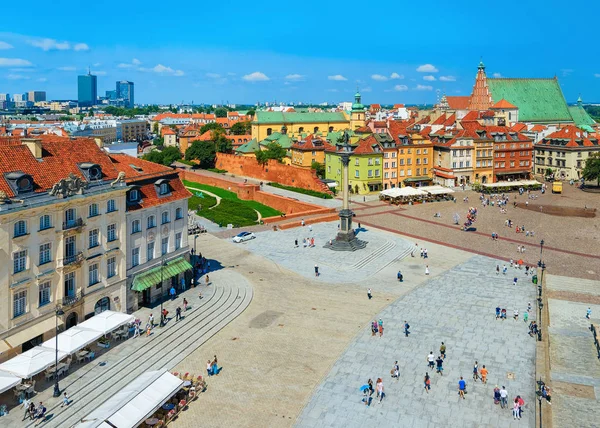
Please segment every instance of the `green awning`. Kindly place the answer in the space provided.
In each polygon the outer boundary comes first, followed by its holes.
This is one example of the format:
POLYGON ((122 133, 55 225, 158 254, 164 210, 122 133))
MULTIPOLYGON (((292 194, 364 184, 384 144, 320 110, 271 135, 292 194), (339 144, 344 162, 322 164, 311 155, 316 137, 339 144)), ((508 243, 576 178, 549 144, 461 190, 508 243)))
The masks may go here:
POLYGON ((146 272, 136 275, 133 281, 131 288, 132 290, 140 292, 160 283, 162 275, 163 281, 171 278, 192 268, 191 264, 182 257, 179 257, 170 261, 164 267, 158 266, 153 268, 146 272))
POLYGON ((419 177, 415 177, 407 178, 403 181, 406 182, 412 182, 427 181, 431 181, 432 179, 431 177, 425 176, 421 176, 419 177))

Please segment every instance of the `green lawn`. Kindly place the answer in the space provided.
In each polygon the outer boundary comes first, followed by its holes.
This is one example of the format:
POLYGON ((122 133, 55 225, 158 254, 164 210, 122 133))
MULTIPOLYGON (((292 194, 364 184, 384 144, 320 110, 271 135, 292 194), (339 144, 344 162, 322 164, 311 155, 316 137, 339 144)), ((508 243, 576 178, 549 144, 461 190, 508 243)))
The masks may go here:
MULTIPOLYGON (((224 200, 234 202, 245 208, 250 208, 259 212, 262 217, 269 217, 278 216, 282 214, 281 212, 268 206, 267 206, 255 201, 240 200, 236 193, 221 188, 184 180, 183 181, 185 186, 199 190, 204 190, 214 194, 222 198, 222 204, 224 200)), ((237 214, 236 212, 231 214, 237 214)))

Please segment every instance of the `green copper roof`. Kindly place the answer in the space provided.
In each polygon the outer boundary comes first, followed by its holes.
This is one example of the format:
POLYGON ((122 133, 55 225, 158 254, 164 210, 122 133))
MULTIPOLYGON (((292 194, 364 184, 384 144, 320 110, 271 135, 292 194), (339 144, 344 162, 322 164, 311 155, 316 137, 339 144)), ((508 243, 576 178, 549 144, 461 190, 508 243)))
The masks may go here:
POLYGON ((269 136, 260 142, 259 145, 264 146, 272 142, 279 144, 282 148, 286 149, 290 149, 292 144, 292 139, 286 134, 274 133, 269 136))
POLYGON ((591 126, 596 123, 589 115, 583 107, 579 105, 575 106, 569 106, 568 108, 571 115, 576 126, 581 127, 585 125, 591 126))
POLYGON ((487 80, 492 97, 495 102, 505 99, 519 108, 519 122, 573 122, 572 118, 557 79, 532 79, 488 78, 487 80))
POLYGON ((242 145, 236 149, 236 152, 241 153, 253 153, 257 150, 259 150, 259 145, 256 139, 251 139, 250 141, 242 145))
POLYGON ((325 123, 348 122, 348 121, 342 112, 327 112, 303 113, 291 112, 293 113, 273 112, 257 111, 254 119, 254 123, 263 124, 282 124, 321 123, 325 123))

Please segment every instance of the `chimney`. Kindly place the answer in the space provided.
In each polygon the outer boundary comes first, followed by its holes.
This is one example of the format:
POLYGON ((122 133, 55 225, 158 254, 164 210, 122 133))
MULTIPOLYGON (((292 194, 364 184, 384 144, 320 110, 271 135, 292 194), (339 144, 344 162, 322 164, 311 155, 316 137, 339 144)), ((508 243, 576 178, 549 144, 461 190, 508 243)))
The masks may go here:
POLYGON ((96 137, 95 139, 94 137, 95 143, 96 143, 98 147, 102 149, 104 146, 103 140, 100 138, 96 137))
POLYGON ((42 143, 40 139, 26 138, 24 138, 20 140, 22 144, 27 146, 33 155, 36 159, 42 159, 42 143))

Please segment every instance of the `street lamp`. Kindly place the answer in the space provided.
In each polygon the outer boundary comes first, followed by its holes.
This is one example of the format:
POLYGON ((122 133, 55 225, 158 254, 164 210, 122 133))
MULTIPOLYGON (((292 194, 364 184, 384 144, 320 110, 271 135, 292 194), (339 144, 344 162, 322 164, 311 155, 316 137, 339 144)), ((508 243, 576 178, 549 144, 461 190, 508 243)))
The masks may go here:
POLYGON ((163 278, 163 270, 167 263, 165 259, 164 254, 161 261, 161 267, 160 271, 161 275, 161 285, 160 310, 160 327, 164 327, 163 306, 164 297, 163 278))
POLYGON ((543 258, 542 257, 544 242, 543 238, 540 242, 540 262, 543 258))
POLYGON ((58 378, 58 333, 59 335, 58 328, 58 317, 64 315, 64 311, 62 310, 60 306, 57 306, 55 310, 55 373, 54 371, 55 381, 53 395, 53 397, 59 397, 61 394, 58 378))

